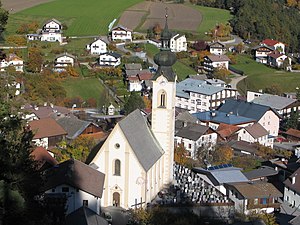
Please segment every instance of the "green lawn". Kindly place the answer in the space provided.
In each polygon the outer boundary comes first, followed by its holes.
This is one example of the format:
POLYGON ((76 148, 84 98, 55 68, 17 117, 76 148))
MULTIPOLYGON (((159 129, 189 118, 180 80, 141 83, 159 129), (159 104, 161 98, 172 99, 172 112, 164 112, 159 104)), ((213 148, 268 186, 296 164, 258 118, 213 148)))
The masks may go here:
POLYGON ((116 0, 110 1, 100 0, 56 0, 48 3, 42 4, 11 15, 10 15, 7 27, 7 33, 15 33, 16 29, 23 23, 36 20, 42 24, 42 23, 51 18, 55 18, 66 24, 68 28, 63 35, 69 36, 76 35, 76 36, 85 35, 96 35, 100 34, 105 35, 108 31, 108 24, 114 20, 112 19, 118 19, 124 10, 133 5, 143 1, 143 0, 116 0))
POLYGON ((176 73, 178 77, 178 80, 181 81, 187 78, 188 75, 195 75, 196 73, 196 71, 191 68, 192 67, 187 66, 179 61, 178 60, 175 64, 174 66, 173 64, 173 69, 176 73))
POLYGON ((99 106, 104 104, 106 100, 106 95, 104 98, 103 95, 105 95, 105 90, 101 83, 99 82, 98 78, 90 78, 86 79, 80 78, 70 78, 65 80, 61 83, 67 92, 67 97, 74 97, 79 96, 85 100, 86 100, 90 98, 95 98, 99 106))
POLYGON ((250 56, 242 55, 237 55, 237 64, 232 66, 238 69, 244 71, 247 78, 238 84, 238 88, 244 95, 246 90, 256 90, 263 89, 273 84, 277 85, 285 92, 294 92, 296 87, 300 87, 300 73, 296 73, 286 72, 282 70, 277 70, 266 66, 260 63, 255 62, 250 56))

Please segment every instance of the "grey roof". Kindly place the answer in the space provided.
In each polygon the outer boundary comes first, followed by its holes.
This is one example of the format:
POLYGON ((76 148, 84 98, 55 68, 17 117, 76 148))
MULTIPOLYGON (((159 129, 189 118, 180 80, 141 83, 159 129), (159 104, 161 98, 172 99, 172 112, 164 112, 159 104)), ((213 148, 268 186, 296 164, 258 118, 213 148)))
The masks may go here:
POLYGON ((112 30, 114 30, 118 28, 120 28, 126 31, 132 31, 132 30, 122 25, 118 24, 118 25, 112 28, 112 30))
MULTIPOLYGON (((194 168, 193 171, 203 174, 211 176, 217 181, 217 185, 218 185, 226 183, 241 182, 247 182, 248 180, 246 176, 241 172, 241 168, 233 167, 229 167, 227 168, 223 168, 212 170, 208 170, 201 168, 194 168)), ((215 183, 214 181, 211 182, 215 183)))
POLYGON ((257 152, 257 144, 255 143, 251 143, 244 141, 239 141, 233 140, 228 143, 228 145, 233 149, 239 151, 243 151, 248 152, 254 154, 257 152))
POLYGON ((254 123, 256 124, 250 125, 244 128, 251 136, 255 139, 265 136, 269 134, 267 130, 261 125, 258 123, 254 123))
POLYGON ((54 18, 53 18, 49 20, 44 23, 44 26, 50 22, 52 21, 60 25, 62 25, 62 23, 56 19, 54 18))
POLYGON ((210 47, 219 48, 225 48, 225 45, 218 41, 214 42, 213 42, 209 44, 210 47))
POLYGON ((164 152, 162 148, 159 144, 154 135, 150 129, 147 123, 146 118, 144 118, 139 108, 131 113, 126 117, 118 123, 126 138, 142 167, 147 171, 152 167, 163 154, 164 152))
POLYGON ((105 52, 107 53, 102 53, 99 55, 108 55, 112 56, 116 58, 120 58, 121 56, 121 54, 114 52, 105 52))
POLYGON ((57 55, 55 59, 58 59, 60 57, 66 56, 70 57, 74 59, 77 58, 75 56, 66 52, 58 55, 57 55))
POLYGON ((227 57, 229 56, 223 55, 210 55, 206 56, 210 61, 215 62, 220 62, 229 61, 231 60, 227 57))
POLYGON ((272 176, 278 174, 278 170, 277 172, 274 168, 267 166, 263 166, 259 168, 248 172, 244 172, 244 175, 250 180, 259 178, 263 177, 272 176))
POLYGON ((280 119, 280 116, 275 110, 268 106, 265 106, 257 104, 250 102, 242 101, 244 100, 227 99, 224 104, 221 105, 218 109, 218 111, 221 111, 227 113, 232 113, 232 114, 241 116, 254 119, 254 120, 259 121, 267 111, 272 110, 280 119))
POLYGON ((125 69, 128 70, 141 70, 142 69, 142 65, 139 63, 127 63, 129 64, 125 64, 125 69))
POLYGON ((202 80, 199 80, 188 78, 176 84, 176 96, 178 97, 189 98, 189 93, 191 92, 203 94, 208 95, 212 95, 221 91, 225 89, 226 88, 220 87, 219 87, 207 84, 206 82, 202 80))
POLYGON ((79 208, 66 216, 66 225, 108 225, 108 223, 104 218, 100 216, 95 212, 88 208, 83 206, 84 207, 79 208))
POLYGON ((187 122, 196 123, 197 121, 198 120, 187 111, 184 111, 177 115, 176 120, 183 121, 183 122, 187 122))
POLYGON ((91 123, 92 122, 89 122, 81 120, 74 116, 67 116, 69 117, 64 117, 60 118, 57 120, 58 124, 64 128, 67 132, 68 133, 67 138, 70 139, 74 139, 80 135, 91 123))
POLYGON ((272 51, 276 49, 274 47, 263 44, 261 45, 259 45, 252 48, 253 50, 257 50, 257 49, 262 47, 267 48, 272 51))
POLYGON ((300 223, 300 215, 299 215, 295 217, 289 221, 289 224, 294 225, 299 225, 300 223))
POLYGON ((223 123, 225 124, 236 125, 254 122, 254 119, 248 118, 241 116, 239 116, 232 114, 219 111, 207 111, 203 112, 199 112, 192 114, 194 117, 201 121, 206 122, 223 123))
POLYGON ((258 104, 271 107, 272 108, 276 110, 281 110, 287 107, 293 103, 297 102, 297 99, 293 99, 280 96, 268 94, 264 94, 254 99, 252 102, 258 104))
POLYGON ((180 129, 176 134, 176 136, 184 138, 191 140, 196 141, 210 129, 212 129, 207 126, 205 126, 198 124, 189 124, 189 125, 180 129))

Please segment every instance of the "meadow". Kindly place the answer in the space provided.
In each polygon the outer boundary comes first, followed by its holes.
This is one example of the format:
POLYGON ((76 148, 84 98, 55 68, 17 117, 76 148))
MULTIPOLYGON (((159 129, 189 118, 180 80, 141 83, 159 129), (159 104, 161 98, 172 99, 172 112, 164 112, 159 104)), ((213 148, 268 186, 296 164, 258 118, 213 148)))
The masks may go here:
POLYGON ((282 91, 287 92, 295 92, 296 87, 300 87, 300 73, 293 73, 275 69, 272 68, 257 62, 247 55, 237 55, 237 64, 233 65, 234 68, 244 71, 247 77, 243 81, 239 82, 237 87, 239 91, 243 94, 245 94, 247 90, 256 90, 263 89, 274 84, 279 87, 282 91))
POLYGON ((143 1, 144 0, 116 0, 112 1, 96 0, 56 0, 51 2, 38 5, 10 15, 7 27, 6 34, 13 34, 22 23, 37 21, 42 24, 49 19, 55 18, 67 25, 67 29, 65 32, 66 36, 95 35, 103 34, 104 36, 108 31, 108 26, 114 19, 118 19, 120 17, 124 10, 133 5, 143 1))

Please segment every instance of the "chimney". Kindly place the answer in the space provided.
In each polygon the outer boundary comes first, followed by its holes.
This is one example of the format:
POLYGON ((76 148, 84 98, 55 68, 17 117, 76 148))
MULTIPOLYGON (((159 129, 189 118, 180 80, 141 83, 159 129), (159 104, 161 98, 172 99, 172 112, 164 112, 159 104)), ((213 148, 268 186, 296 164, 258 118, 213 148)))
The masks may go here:
POLYGON ((296 178, 297 174, 295 174, 292 178, 292 184, 295 184, 296 180, 296 178))

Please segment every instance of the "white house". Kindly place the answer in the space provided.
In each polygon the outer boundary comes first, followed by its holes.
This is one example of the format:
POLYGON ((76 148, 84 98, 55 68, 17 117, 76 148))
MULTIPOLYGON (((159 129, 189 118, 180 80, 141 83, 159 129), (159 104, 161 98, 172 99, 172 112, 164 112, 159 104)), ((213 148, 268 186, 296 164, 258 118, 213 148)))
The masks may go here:
POLYGON ((121 64, 121 55, 117 53, 113 52, 108 52, 104 53, 101 53, 99 56, 98 61, 98 65, 101 66, 105 66, 116 67, 121 64))
POLYGON ((47 170, 45 174, 46 174, 45 183, 43 189, 45 192, 45 197, 49 203, 54 202, 60 202, 56 200, 62 199, 66 199, 66 215, 67 215, 84 206, 90 209, 100 215, 101 209, 101 199, 103 191, 103 187, 105 178, 104 174, 89 166, 79 161, 74 159, 70 159, 59 164, 47 170))
POLYGON ((19 57, 15 54, 10 53, 6 58, 1 60, 0 65, 0 70, 1 72, 5 71, 7 67, 14 67, 17 72, 23 72, 23 67, 24 63, 23 59, 19 57))
POLYGON ((208 72, 213 72, 213 71, 215 68, 220 69, 224 69, 228 70, 229 63, 230 59, 225 55, 209 55, 204 57, 204 69, 208 72))
POLYGON ((256 124, 249 125, 240 129, 238 132, 238 140, 245 141, 251 143, 259 143, 259 144, 273 148, 273 144, 274 138, 270 137, 269 139, 269 134, 267 130, 258 123, 254 123, 256 124))
POLYGON ((132 30, 129 29, 121 25, 117 25, 119 26, 114 27, 111 32, 111 35, 112 41, 118 41, 116 40, 125 41, 132 41, 132 30))
POLYGON ((284 181, 284 201, 293 206, 294 207, 298 208, 300 205, 300 168, 297 169, 297 170, 284 181))
POLYGON ((181 144, 183 144, 183 145, 188 152, 190 157, 195 159, 197 156, 197 152, 200 147, 205 147, 209 149, 216 145, 217 141, 218 135, 214 130, 207 126, 199 125, 201 124, 190 124, 185 127, 181 128, 175 135, 175 142, 177 146, 181 144))
POLYGON ((286 68, 283 69, 290 70, 291 70, 291 61, 292 61, 290 57, 289 57, 284 54, 280 53, 276 51, 272 52, 273 53, 268 54, 267 59, 267 64, 273 67, 279 68, 283 68, 284 67, 284 63, 286 60, 286 68))
POLYGON ((176 107, 187 109, 191 113, 202 111, 207 111, 215 109, 219 106, 228 98, 234 98, 237 94, 237 90, 230 88, 220 86, 220 82, 211 82, 211 80, 205 81, 188 78, 181 82, 177 83, 176 88, 177 88, 176 93, 176 107))
POLYGON ((176 52, 187 51, 187 41, 185 35, 175 34, 170 40, 170 45, 171 51, 176 52))
POLYGON ((269 46, 265 44, 262 44, 253 48, 254 53, 254 57, 256 61, 260 63, 267 64, 267 59, 268 54, 272 53, 275 50, 274 47, 269 46))
POLYGON ((52 19, 48 21, 43 25, 41 32, 41 39, 39 40, 44 41, 55 42, 57 41, 61 43, 62 41, 62 23, 55 19, 52 19))
POLYGON ((68 53, 64 53, 59 55, 55 58, 54 65, 54 71, 59 72, 65 71, 68 66, 70 67, 74 67, 75 60, 75 56, 72 55, 68 53))
POLYGON ((225 45, 217 41, 218 42, 213 42, 209 44, 209 50, 211 54, 218 55, 222 55, 226 53, 226 49, 225 45))
POLYGON ((90 50, 90 54, 95 55, 100 55, 102 53, 106 53, 107 51, 107 45, 103 40, 99 39, 96 40, 87 45, 86 48, 89 52, 90 50))
POLYGON ((278 51, 279 52, 283 54, 285 54, 285 44, 279 41, 271 39, 266 39, 261 42, 262 45, 266 45, 273 48, 273 49, 278 51))

